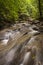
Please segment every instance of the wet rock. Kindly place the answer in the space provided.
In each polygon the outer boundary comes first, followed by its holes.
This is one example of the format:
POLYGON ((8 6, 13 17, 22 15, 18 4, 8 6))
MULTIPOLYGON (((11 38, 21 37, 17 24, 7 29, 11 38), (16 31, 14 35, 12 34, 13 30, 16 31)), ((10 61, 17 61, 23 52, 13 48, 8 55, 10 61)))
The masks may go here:
MULTIPOLYGON (((1 37, 5 39, 4 43, 6 41, 6 37, 9 37, 10 36, 10 38, 13 38, 9 40, 9 42, 8 42, 9 44, 8 45, 6 45, 6 47, 3 47, 3 49, 2 50, 0 49, 0 65, 40 65, 40 64, 43 65, 43 51, 42 50, 43 50, 43 33, 40 32, 40 35, 39 32, 38 32, 39 30, 37 30, 38 28, 36 25, 31 25, 29 28, 27 24, 26 25, 23 24, 20 29, 19 28, 14 31, 10 31, 8 30, 8 31, 6 31, 6 33, 3 34, 3 35, 1 34, 1 37), (16 40, 16 42, 17 44, 16 45, 14 40, 16 40), (14 45, 12 46, 11 44, 15 44, 15 46, 14 45), (23 38, 21 40, 19 40, 20 38, 23 38), (12 43, 11 40, 13 40, 12 43), (27 36, 25 36, 26 34, 27 36), (28 37, 30 35, 30 37, 28 37), (28 37, 28 39, 26 37, 28 37), (25 41, 23 41, 25 39, 25 41), (21 42, 22 40, 23 42, 21 42), (21 37, 24 36, 24 37, 21 37), (29 30, 27 31, 27 30, 29 30), (20 32, 20 31, 22 31, 20 32), (18 39, 18 41, 17 40, 18 39), (11 48, 9 49, 9 48, 11 48), (3 50, 5 50, 3 51, 3 50), (22 26, 23 26, 23 27, 22 26), (22 33, 21 33, 22 32, 22 33), (5 36, 5 37, 4 36, 5 36), (19 42, 20 41, 20 42, 19 42), (10 43, 9 43, 10 42, 10 43), (9 45, 10 45, 10 46, 9 45), (8 47, 9 46, 9 47, 8 47), (3 53, 2 53, 3 52, 3 53), (2 62, 2 63, 1 63, 2 62)), ((20 24, 18 24, 19 26, 20 24)), ((2 47, 0 47, 1 49, 2 47)), ((0 45, 1 46, 1 45, 0 45)))
POLYGON ((43 32, 43 27, 41 27, 43 26, 39 27, 39 31, 42 32, 43 32))
POLYGON ((41 22, 39 20, 35 20, 31 23, 33 24, 37 24, 41 22))
POLYGON ((39 28, 35 25, 32 25, 32 29, 35 30, 37 30, 37 32, 39 28))

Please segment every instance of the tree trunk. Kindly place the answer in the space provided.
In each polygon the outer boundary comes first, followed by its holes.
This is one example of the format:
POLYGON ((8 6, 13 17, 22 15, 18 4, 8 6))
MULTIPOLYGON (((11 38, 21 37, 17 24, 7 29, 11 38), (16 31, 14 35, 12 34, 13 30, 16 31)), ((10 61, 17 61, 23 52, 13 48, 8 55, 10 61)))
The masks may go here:
POLYGON ((39 4, 39 16, 40 14, 39 20, 43 19, 42 18, 41 6, 41 0, 38 0, 39 4))

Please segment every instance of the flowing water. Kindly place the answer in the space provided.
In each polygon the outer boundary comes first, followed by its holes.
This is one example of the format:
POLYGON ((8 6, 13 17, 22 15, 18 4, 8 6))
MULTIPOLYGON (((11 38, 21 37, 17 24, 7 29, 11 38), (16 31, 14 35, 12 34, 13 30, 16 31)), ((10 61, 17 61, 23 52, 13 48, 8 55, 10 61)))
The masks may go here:
POLYGON ((34 27, 38 27, 37 26, 24 23, 20 23, 22 24, 16 24, 12 26, 12 27, 8 29, 4 29, 3 31, 0 31, 0 65, 43 65, 43 33, 40 32, 36 30, 34 30, 34 27))

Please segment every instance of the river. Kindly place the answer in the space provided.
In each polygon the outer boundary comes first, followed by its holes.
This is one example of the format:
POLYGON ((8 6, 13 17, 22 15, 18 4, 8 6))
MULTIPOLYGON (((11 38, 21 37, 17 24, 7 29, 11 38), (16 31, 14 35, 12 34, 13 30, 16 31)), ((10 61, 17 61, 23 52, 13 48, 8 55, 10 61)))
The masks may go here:
POLYGON ((12 25, 12 27, 5 29, 1 31, 0 32, 0 65, 43 65, 43 33, 37 30, 37 26, 36 25, 32 25, 25 23, 19 23, 21 24, 16 24, 12 25))

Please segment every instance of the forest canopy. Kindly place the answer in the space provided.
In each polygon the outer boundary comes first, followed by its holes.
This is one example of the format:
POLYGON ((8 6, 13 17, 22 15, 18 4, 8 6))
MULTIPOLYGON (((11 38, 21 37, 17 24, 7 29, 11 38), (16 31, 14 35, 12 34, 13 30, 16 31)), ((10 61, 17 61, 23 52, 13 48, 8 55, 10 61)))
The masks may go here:
POLYGON ((43 0, 0 0, 0 21, 3 21, 1 20, 6 21, 13 21, 14 23, 15 20, 19 20, 21 18, 22 19, 23 19, 22 16, 21 15, 27 16, 33 18, 33 19, 37 19, 41 17, 43 17, 43 0), (41 15, 41 16, 40 17, 40 15, 41 15), (21 16, 21 17, 20 17, 20 16, 21 16))

